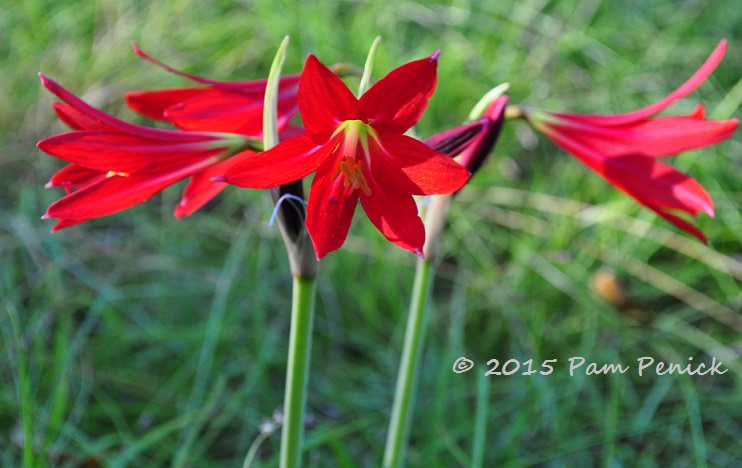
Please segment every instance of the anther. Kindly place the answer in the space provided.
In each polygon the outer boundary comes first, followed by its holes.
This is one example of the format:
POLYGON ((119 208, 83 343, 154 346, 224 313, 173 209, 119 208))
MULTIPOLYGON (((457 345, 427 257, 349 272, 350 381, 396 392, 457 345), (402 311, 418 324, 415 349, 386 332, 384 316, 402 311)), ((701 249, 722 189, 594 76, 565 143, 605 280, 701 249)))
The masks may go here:
POLYGON ((344 178, 344 188, 360 189, 365 196, 370 196, 372 192, 363 173, 363 161, 356 161, 353 157, 345 156, 339 162, 335 173, 335 177, 342 174, 344 178))

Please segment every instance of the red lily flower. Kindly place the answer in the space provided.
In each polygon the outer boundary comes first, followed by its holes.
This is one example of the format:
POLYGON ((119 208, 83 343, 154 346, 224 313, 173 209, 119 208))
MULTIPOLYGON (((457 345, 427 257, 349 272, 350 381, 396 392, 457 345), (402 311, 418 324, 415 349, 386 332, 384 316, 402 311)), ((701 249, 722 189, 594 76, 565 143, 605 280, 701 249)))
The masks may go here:
POLYGON ((370 220, 387 239, 400 247, 422 255, 425 233, 413 195, 424 195, 450 193, 462 187, 469 178, 469 172, 449 157, 404 134, 420 118, 435 87, 438 52, 431 57, 406 64, 392 71, 357 99, 339 78, 313 56, 308 57, 299 85, 299 106, 307 134, 293 138, 258 156, 238 163, 219 180, 244 187, 267 188, 298 180, 317 170, 309 194, 306 226, 319 258, 339 248, 346 238, 357 203, 359 199, 370 220))
POLYGON ((706 120, 703 105, 688 115, 656 117, 658 113, 697 88, 711 73, 723 58, 727 42, 723 40, 697 72, 681 86, 659 102, 632 112, 615 115, 592 115, 565 113, 554 113, 531 109, 523 109, 525 118, 538 130, 599 174, 610 183, 673 224, 705 242, 706 238, 698 228, 675 213, 684 212, 695 218, 702 211, 713 217, 714 213, 713 201, 703 187, 691 177, 657 160, 661 157, 672 156, 682 152, 716 144, 730 137, 737 127, 737 120, 715 121, 706 120))
POLYGON ((215 195, 224 185, 210 182, 214 170, 221 172, 230 165, 256 153, 248 150, 250 139, 242 135, 155 129, 127 123, 90 106, 52 80, 40 74, 42 85, 66 103, 53 103, 55 113, 74 131, 50 137, 39 142, 37 146, 47 153, 71 163, 53 175, 47 187, 64 187, 69 194, 52 204, 43 218, 56 218, 60 220, 52 230, 57 230, 95 218, 121 211, 145 200, 169 185, 189 176, 191 180, 175 213, 177 217, 192 213, 215 195))
MULTIPOLYGON (((267 80, 245 81, 222 81, 208 79, 182 72, 168 66, 145 53, 132 43, 134 51, 143 58, 171 72, 203 85, 207 87, 195 87, 177 88, 153 91, 131 92, 126 94, 126 102, 131 109, 151 119, 167 121, 184 130, 213 131, 241 134, 258 137, 262 136, 263 103, 267 80)), ((297 94, 299 74, 283 76, 280 80, 278 98, 278 127, 280 132, 298 111, 297 94)))

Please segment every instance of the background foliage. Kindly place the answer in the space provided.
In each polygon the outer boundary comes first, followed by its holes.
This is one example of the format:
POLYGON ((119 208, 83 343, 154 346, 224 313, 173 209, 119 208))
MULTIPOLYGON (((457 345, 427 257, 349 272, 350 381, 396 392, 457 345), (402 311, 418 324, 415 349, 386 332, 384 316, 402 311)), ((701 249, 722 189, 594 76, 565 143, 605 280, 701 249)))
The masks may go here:
MULTIPOLYGON (((203 2, 192 0, 134 1, 0 0, 0 350, 0 466, 18 466, 25 446, 43 464, 75 466, 95 461, 107 466, 239 466, 259 434, 259 427, 282 403, 291 283, 277 230, 266 226, 272 208, 265 193, 232 188, 205 210, 178 223, 171 215, 180 193, 176 187, 124 213, 50 234, 52 223, 38 218, 60 194, 41 187, 61 164, 34 147, 40 138, 63 131, 35 74, 40 70, 97 106, 126 119, 144 123, 124 107, 122 95, 129 90, 182 86, 187 83, 137 58, 128 47, 131 40, 156 57, 189 72, 220 79, 249 79, 263 76, 283 35, 293 38, 284 70, 298 71, 306 54, 313 51, 325 62, 348 61, 361 65, 375 35, 384 37, 376 65, 377 76, 402 63, 442 48, 437 92, 417 130, 422 137, 461 122, 481 95, 498 83, 510 81, 512 102, 591 113, 628 111, 661 98, 691 75, 723 36, 730 40, 728 56, 709 81, 674 109, 689 112, 702 97, 712 118, 741 117, 742 24, 737 1, 626 0, 393 2, 252 0, 203 2)), ((740 261, 740 139, 674 159, 673 164, 690 172, 709 189, 717 205, 717 218, 699 220, 710 240, 707 248, 635 204, 519 122, 509 123, 489 164, 457 198, 444 241, 445 258, 439 270, 408 459, 409 466, 467 466, 472 463, 476 416, 484 422, 485 464, 577 466, 602 465, 730 466, 742 462, 742 395, 740 261), (676 362, 721 360, 729 371, 718 377, 635 375, 637 357, 676 362), (483 377, 488 359, 559 359, 551 376, 483 377), (572 355, 592 362, 629 364, 633 371, 620 375, 570 377, 566 365, 572 355), (594 283, 612 271, 633 300, 631 307, 615 308, 594 292, 594 283), (459 355, 475 360, 475 371, 454 375, 450 367, 459 355)), ((343 250, 329 255, 322 265, 308 408, 307 466, 375 466, 380 463, 413 272, 414 256, 387 244, 360 215, 343 250)), ((273 434, 260 445, 260 464, 275 466, 279 439, 273 434)))

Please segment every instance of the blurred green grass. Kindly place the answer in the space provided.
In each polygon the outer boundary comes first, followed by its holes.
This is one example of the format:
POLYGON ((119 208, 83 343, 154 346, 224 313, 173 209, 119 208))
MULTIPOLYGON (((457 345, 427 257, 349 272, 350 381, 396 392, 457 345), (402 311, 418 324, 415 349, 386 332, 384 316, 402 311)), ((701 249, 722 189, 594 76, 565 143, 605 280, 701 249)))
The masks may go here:
MULTIPOLYGON (((125 91, 185 85, 183 81, 136 58, 128 46, 133 40, 152 55, 189 72, 221 79, 246 79, 263 76, 283 35, 293 38, 285 70, 297 71, 309 51, 326 62, 349 61, 361 64, 375 35, 384 36, 375 69, 380 73, 441 48, 438 89, 417 129, 421 137, 461 122, 478 98, 497 83, 510 82, 512 101, 557 110, 619 113, 653 102, 687 79, 723 36, 730 40, 728 55, 709 81, 675 108, 687 112, 701 98, 714 118, 740 117, 742 53, 737 0, 600 2, 596 0, 497 2, 226 1, 169 0, 160 2, 0 0, 0 176, 4 193, 0 200, 0 375, 0 466, 18 466, 25 446, 42 465, 78 466, 92 458, 108 466, 239 466, 265 421, 282 403, 290 292, 289 272, 276 230, 266 226, 272 208, 264 193, 231 189, 205 210, 178 223, 171 215, 180 192, 176 187, 126 212, 50 234, 51 222, 38 219, 59 193, 41 189, 60 162, 37 151, 34 142, 62 130, 35 75, 41 70, 89 102, 125 119, 144 122, 122 105, 125 91)), ((444 242, 408 458, 408 466, 470 466, 476 413, 487 406, 485 465, 593 466, 732 466, 742 461, 742 376, 740 326, 740 137, 713 148, 680 156, 672 162, 707 186, 717 205, 717 218, 699 220, 710 240, 709 248, 683 235, 609 186, 517 121, 508 125, 489 164, 457 198, 444 242), (641 355, 674 362, 722 360, 730 372, 720 376, 569 376, 565 366, 570 356, 633 366, 641 355), (554 375, 481 378, 490 359, 559 359, 554 375), (606 267, 616 272, 641 313, 619 313, 591 290, 594 275, 606 267), (477 362, 476 372, 454 375, 450 366, 461 355, 477 362)), ((388 245, 360 215, 344 248, 322 263, 308 407, 307 466, 377 466, 380 462, 413 273, 414 256, 388 245)), ((260 448, 261 467, 276 465, 279 440, 274 434, 260 448)))

